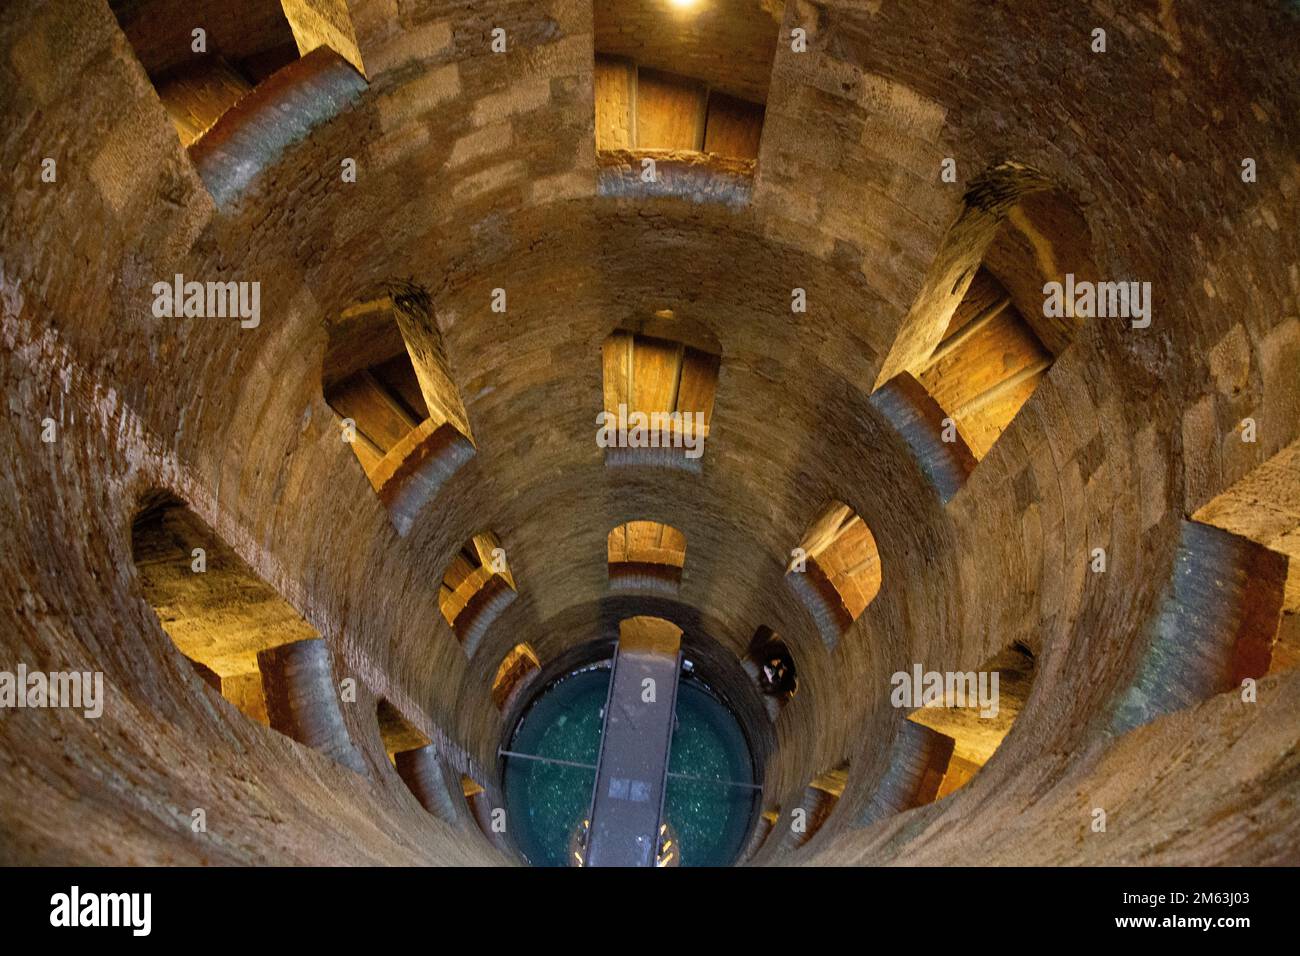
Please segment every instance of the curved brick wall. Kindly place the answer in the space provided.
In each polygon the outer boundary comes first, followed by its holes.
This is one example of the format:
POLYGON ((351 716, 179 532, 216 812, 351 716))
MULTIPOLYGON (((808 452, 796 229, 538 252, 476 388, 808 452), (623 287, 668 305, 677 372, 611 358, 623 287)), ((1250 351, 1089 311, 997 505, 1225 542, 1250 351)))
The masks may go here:
POLYGON ((232 121, 256 168, 214 201, 200 156, 184 151, 130 43, 104 3, 22 1, 0 23, 0 151, 12 180, 0 200, 0 373, 10 413, 0 420, 3 612, 0 663, 103 670, 108 702, 97 723, 65 710, 21 710, 1 716, 0 859, 6 862, 503 862, 474 826, 426 813, 387 760, 372 726, 380 695, 435 744, 450 767, 491 787, 503 721, 489 690, 501 657, 526 640, 545 664, 636 613, 692 624, 739 659, 760 625, 778 632, 798 664, 799 690, 771 727, 764 806, 797 807, 814 776, 849 762, 837 807, 807 846, 765 845, 756 862, 1295 862, 1300 813, 1284 796, 1295 773, 1300 681, 1293 670, 1262 677, 1257 704, 1226 694, 1191 701, 1121 735, 1108 719, 1115 700, 1158 663, 1152 630, 1174 582, 1185 519, 1300 438, 1300 245, 1296 207, 1297 15, 1287 4, 1197 2, 1128 12, 1062 2, 787 2, 781 28, 807 30, 806 54, 779 43, 766 74, 766 121, 754 173, 731 162, 670 161, 662 188, 644 189, 593 146, 592 63, 599 36, 591 4, 564 0, 356 0, 348 3, 365 79, 323 50, 289 67, 306 79, 232 121), (1097 274, 1154 283, 1154 323, 1145 331, 1101 319, 1085 326, 985 458, 942 471, 872 393, 918 299, 952 263, 946 237, 979 177, 1011 158, 1077 203, 1097 274), (354 678, 359 696, 339 712, 368 772, 364 776, 221 707, 169 648, 131 562, 130 523, 139 496, 161 487, 181 498, 325 640, 336 682, 354 678), (327 319, 390 283, 426 288, 476 448, 398 534, 321 395, 327 319), (664 309, 709 331, 722 358, 703 467, 607 469, 593 426, 602 401, 601 345, 615 329, 664 309), (890 758, 902 715, 888 704, 889 674, 912 667, 970 670, 1019 642, 1038 659, 1033 692, 992 762, 952 797, 862 826, 903 772, 890 758), (791 548, 831 500, 862 516, 880 549, 882 590, 831 648, 783 579, 791 548), (518 593, 465 648, 439 612, 437 584, 463 543, 490 528, 505 548, 518 593), (629 519, 678 527, 691 545, 675 597, 610 593, 606 535, 629 519), (261 281, 261 322, 153 318, 151 286, 178 273, 207 281, 261 281), (1131 822, 1096 841, 1083 836, 1094 801, 1131 822), (65 825, 91 811, 106 839, 72 839, 65 825), (191 833, 189 807, 207 808, 209 840, 191 833), (505 55, 486 46, 495 25, 512 39, 505 55), (1096 25, 1108 29, 1108 53, 1088 50, 1096 25), (1258 183, 1241 182, 1242 157, 1258 161, 1258 183), (939 179, 944 158, 956 157, 957 182, 939 179), (57 160, 57 182, 40 181, 44 158, 57 160), (507 290, 507 314, 492 311, 493 289, 507 290), (807 312, 791 312, 793 288, 806 290, 807 312), (1237 427, 1250 416, 1258 441, 1243 443, 1237 427), (357 182, 340 179, 344 158, 357 160, 357 182), (1088 570, 1100 546, 1107 572, 1088 570))

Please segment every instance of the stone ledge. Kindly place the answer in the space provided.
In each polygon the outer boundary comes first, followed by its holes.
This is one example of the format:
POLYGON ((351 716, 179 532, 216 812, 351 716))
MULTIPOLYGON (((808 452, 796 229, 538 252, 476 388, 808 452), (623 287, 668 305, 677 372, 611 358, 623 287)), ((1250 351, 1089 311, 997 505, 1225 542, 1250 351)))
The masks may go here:
POLYGON ((737 207, 748 205, 752 195, 757 161, 733 159, 701 152, 662 150, 605 150, 597 153, 598 175, 597 195, 609 198, 675 198, 697 203, 716 203, 737 207), (656 181, 646 182, 641 179, 644 159, 655 160, 656 181))

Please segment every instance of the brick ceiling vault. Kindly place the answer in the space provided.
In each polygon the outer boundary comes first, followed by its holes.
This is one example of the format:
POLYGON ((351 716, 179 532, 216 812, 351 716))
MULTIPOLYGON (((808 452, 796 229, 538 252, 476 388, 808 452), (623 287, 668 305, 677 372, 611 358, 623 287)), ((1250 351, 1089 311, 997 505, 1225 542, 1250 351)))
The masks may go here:
MULTIPOLYGON (((0 194, 0 373, 4 386, 0 662, 104 671, 110 705, 95 723, 61 710, 0 716, 0 862, 501 863, 482 835, 424 812, 387 764, 372 715, 381 695, 470 774, 491 778, 503 722, 489 689, 503 655, 526 640, 546 662, 648 608, 742 655, 760 624, 778 632, 799 663, 799 692, 776 721, 764 803, 793 807, 813 776, 849 761, 840 808, 806 848, 767 844, 756 862, 1295 862, 1300 675, 1290 669, 1261 680, 1258 704, 1215 695, 1120 734, 1111 713, 1148 665, 1193 514, 1300 439, 1299 22, 1285 3, 1140 3, 1125 12, 1054 0, 742 4, 765 30, 717 31, 715 57, 690 50, 696 72, 720 90, 767 99, 756 171, 745 202, 701 200, 716 169, 686 170, 679 194, 611 193, 593 136, 593 4, 579 0, 348 0, 356 64, 312 52, 239 103, 237 120, 196 150, 183 148, 132 45, 104 0, 20 1, 0 21, 0 148, 11 185, 0 194), (1101 276, 1153 282, 1153 326, 1089 322, 955 495, 941 495, 873 390, 911 335, 914 305, 966 251, 956 227, 971 185, 1011 160, 1071 196, 1087 226, 1087 254, 1101 276), (146 603, 132 558, 132 516, 159 489, 178 496, 327 641, 336 675, 356 678, 363 698, 342 715, 366 765, 360 774, 244 719, 203 689, 146 603), (320 384, 329 320, 399 282, 426 291, 476 450, 400 536, 339 431, 320 384), (884 781, 903 715, 887 705, 888 675, 901 669, 969 670, 1018 643, 1038 659, 1032 695, 994 760, 957 795, 870 826, 855 826, 884 781), (610 333, 666 308, 709 331, 722 356, 704 469, 608 469, 593 438, 602 399, 601 346, 610 333), (860 514, 878 543, 883 572, 880 594, 830 649, 784 580, 789 551, 832 500, 860 514), (438 608, 438 582, 467 540, 489 530, 502 542, 518 592, 468 656, 438 608), (678 593, 658 599, 610 597, 606 542, 611 528, 638 519, 682 530, 689 547, 678 593), (153 318, 151 286, 174 276, 261 281, 261 325, 153 318), (808 54, 777 42, 769 72, 753 74, 751 47, 805 28, 808 54), (219 841, 191 838, 189 807, 233 821, 219 841), (1096 804, 1117 820, 1103 839, 1084 838, 1096 804), (1088 49, 1095 26, 1107 27, 1109 53, 1088 49), (512 40, 502 56, 487 45, 498 25, 512 40), (957 158, 958 182, 940 182, 943 158, 957 158), (791 313, 793 288, 807 290, 808 312, 791 313), (1258 182, 1242 183, 1242 158, 1257 160, 1258 182), (341 159, 357 160, 357 182, 340 181, 341 159), (57 159, 57 183, 41 182, 44 158, 57 159), (1088 571, 1096 547, 1107 551, 1107 572, 1088 571), (1258 441, 1242 442, 1237 425, 1256 420, 1258 441), (507 312, 492 311, 493 289, 507 290, 507 312), (1267 807, 1264 833, 1245 814, 1267 807), (93 811, 95 830, 68 828, 93 811), (41 442, 47 416, 61 437, 41 442)), ((610 37, 601 48, 676 69, 671 52, 610 37)), ((652 4, 596 0, 596 17, 637 20, 652 4)))

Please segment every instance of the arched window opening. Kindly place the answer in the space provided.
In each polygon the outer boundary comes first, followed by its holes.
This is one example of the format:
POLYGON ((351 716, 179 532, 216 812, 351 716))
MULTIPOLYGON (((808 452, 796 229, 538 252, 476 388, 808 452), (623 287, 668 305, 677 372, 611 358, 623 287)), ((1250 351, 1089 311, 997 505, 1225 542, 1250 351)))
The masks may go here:
POLYGON ((109 4, 176 129, 181 144, 188 148, 202 138, 225 114, 268 78, 320 47, 328 47, 364 75, 364 69, 348 12, 342 4, 327 0, 240 0, 217 16, 184 16, 185 6, 172 0, 111 0, 109 4))
POLYGON ((446 822, 454 824, 464 816, 458 809, 462 779, 453 772, 428 737, 404 717, 402 713, 385 698, 379 698, 376 707, 376 720, 383 747, 398 775, 411 793, 426 811, 446 822))
POLYGON ((413 725, 386 698, 379 698, 376 707, 376 719, 383 745, 390 762, 396 764, 396 756, 401 753, 426 747, 431 743, 428 737, 413 725))
POLYGON ((249 718, 269 724, 257 655, 260 650, 319 636, 309 625, 194 513, 177 499, 164 497, 142 509, 132 524, 132 549, 145 597, 158 616, 163 629, 205 680, 249 718))
POLYGON ((757 159, 767 98, 776 57, 782 17, 781 5, 697 5, 690 8, 651 0, 636 0, 632 3, 597 0, 593 9, 594 44, 596 53, 594 84, 597 150, 602 151, 628 150, 701 152, 751 163, 757 159))
POLYGON ((450 476, 474 454, 467 416, 451 375, 427 295, 415 287, 397 287, 391 294, 347 308, 330 326, 322 376, 325 399, 339 417, 342 439, 351 447, 400 534, 408 532, 417 515, 450 476))
POLYGON ((751 641, 743 666, 758 687, 770 719, 775 721, 781 709, 796 695, 798 688, 798 678, 793 656, 784 642, 772 629, 763 626, 758 628, 751 641))
MULTIPOLYGON (((1035 657, 1028 647, 1018 644, 986 661, 977 671, 953 676, 957 679, 945 685, 942 699, 913 711, 907 718, 913 723, 945 736, 953 741, 951 755, 941 774, 941 781, 930 799, 941 799, 967 784, 991 758, 1007 735, 1028 698, 1036 672, 1035 657), (998 674, 997 686, 991 684, 992 674, 998 674)), ((928 796, 928 786, 922 788, 917 798, 928 796)))
POLYGON ((472 656, 491 623, 516 598, 515 581, 506 561, 504 551, 494 533, 486 532, 474 536, 455 556, 446 569, 440 590, 439 603, 443 617, 452 628, 468 656, 472 656))
POLYGON ((809 529, 793 554, 786 577, 814 618, 826 644, 833 648, 840 637, 861 614, 879 592, 881 581, 880 557, 874 537, 860 517, 847 505, 834 500, 809 529))
POLYGON ((596 138, 599 151, 623 150, 650 153, 657 151, 702 152, 733 159, 757 160, 764 116, 764 104, 726 94, 697 79, 639 66, 634 61, 598 54, 595 65, 596 138))
POLYGON ((680 585, 685 559, 686 542, 684 534, 671 526, 653 521, 636 520, 618 526, 609 533, 607 544, 609 582, 614 590, 633 590, 675 594, 680 585))
MULTIPOLYGON (((599 437, 608 466, 644 464, 700 470, 710 428, 721 358, 694 343, 620 329, 609 336, 603 346, 604 412, 599 437)), ((666 321, 656 327, 664 329, 666 321)))
POLYGON ((1012 302, 1004 287, 983 267, 976 274, 940 342, 917 378, 942 409, 948 414, 977 460, 983 457, 1032 394, 1051 365, 1053 357, 1012 302))
POLYGON ((838 803, 846 786, 849 767, 848 760, 817 776, 806 787, 798 806, 787 814, 789 830, 784 839, 787 848, 798 848, 808 843, 829 819, 838 803))
POLYGON ((519 643, 503 657, 492 683, 492 698, 498 710, 505 712, 517 697, 540 672, 540 662, 536 653, 528 643, 519 643))
POLYGON ((1129 294, 1143 295, 1143 284, 1129 281, 1101 282, 1091 256, 1087 223, 1070 198, 1036 171, 1015 163, 1002 163, 976 178, 967 190, 965 208, 949 230, 924 287, 903 324, 876 383, 877 388, 906 371, 916 378, 933 398, 976 459, 984 457, 1091 316, 1128 311, 1133 315, 1112 315, 1107 321, 1141 321, 1142 304, 1129 294))
POLYGON ((204 681, 247 717, 315 748, 359 772, 364 765, 347 735, 340 710, 329 651, 314 629, 243 561, 215 532, 183 503, 170 495, 160 495, 147 502, 132 522, 132 552, 144 596, 157 615, 162 628, 204 681))

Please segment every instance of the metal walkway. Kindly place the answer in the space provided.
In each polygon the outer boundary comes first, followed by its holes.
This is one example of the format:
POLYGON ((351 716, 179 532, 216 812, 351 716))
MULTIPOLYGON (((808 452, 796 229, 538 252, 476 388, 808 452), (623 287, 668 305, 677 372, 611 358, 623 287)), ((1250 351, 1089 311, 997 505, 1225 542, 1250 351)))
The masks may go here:
POLYGON ((654 867, 656 863, 680 673, 680 630, 667 622, 652 618, 632 618, 622 622, 609 688, 589 824, 586 866, 654 867))

